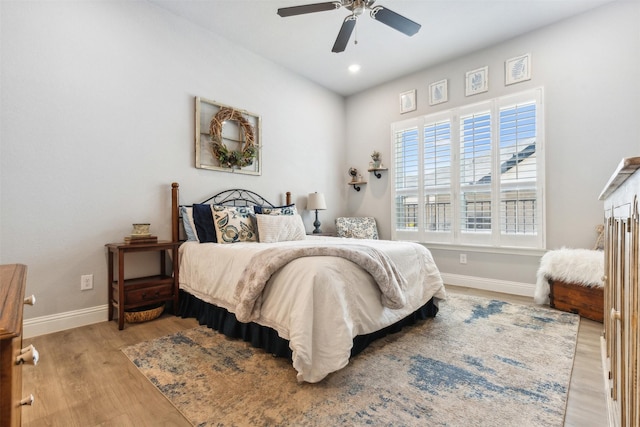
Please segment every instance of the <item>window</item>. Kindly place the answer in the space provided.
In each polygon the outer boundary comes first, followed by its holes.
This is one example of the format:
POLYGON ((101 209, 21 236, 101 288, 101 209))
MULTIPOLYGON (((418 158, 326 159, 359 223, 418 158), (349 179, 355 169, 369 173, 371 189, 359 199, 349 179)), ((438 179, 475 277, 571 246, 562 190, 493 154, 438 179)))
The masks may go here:
POLYGON ((392 124, 392 141, 394 188, 393 237, 417 241, 462 244, 540 248, 544 248, 543 160, 542 89, 535 90, 392 124))

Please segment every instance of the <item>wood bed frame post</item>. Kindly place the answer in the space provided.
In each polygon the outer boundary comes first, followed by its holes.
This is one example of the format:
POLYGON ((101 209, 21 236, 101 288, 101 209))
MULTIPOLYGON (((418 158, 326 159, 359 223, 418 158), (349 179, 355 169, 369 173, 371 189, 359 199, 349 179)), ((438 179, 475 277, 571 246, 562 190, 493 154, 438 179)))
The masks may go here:
POLYGON ((286 203, 284 204, 289 205, 291 204, 291 192, 286 192, 286 203))
POLYGON ((179 199, 178 195, 179 191, 179 185, 176 181, 171 184, 172 189, 171 190, 172 199, 171 200, 172 204, 171 208, 172 224, 172 242, 179 242, 179 214, 178 209, 179 199))

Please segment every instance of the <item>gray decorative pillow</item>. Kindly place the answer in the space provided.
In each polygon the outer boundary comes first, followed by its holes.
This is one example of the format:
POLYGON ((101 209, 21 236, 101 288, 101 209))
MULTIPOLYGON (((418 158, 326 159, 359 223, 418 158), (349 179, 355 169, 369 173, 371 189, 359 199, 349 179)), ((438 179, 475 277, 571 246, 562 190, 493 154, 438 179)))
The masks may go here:
POLYGON ((340 217, 335 220, 336 228, 337 237, 357 238, 362 239, 378 239, 378 233, 375 218, 371 217, 340 217))
POLYGON ((196 233, 196 229, 193 217, 193 208, 189 206, 189 207, 185 206, 181 206, 180 209, 183 222, 183 225, 188 242, 189 241, 199 241, 196 233))

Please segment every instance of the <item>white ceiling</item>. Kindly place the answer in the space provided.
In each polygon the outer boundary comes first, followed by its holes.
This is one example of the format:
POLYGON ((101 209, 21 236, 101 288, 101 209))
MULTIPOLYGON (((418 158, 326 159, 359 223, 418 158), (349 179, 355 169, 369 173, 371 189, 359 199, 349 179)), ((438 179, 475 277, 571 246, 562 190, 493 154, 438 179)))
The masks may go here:
POLYGON ((371 18, 367 12, 360 16, 353 35, 345 51, 341 53, 332 53, 331 49, 344 19, 350 13, 346 8, 283 18, 276 14, 278 8, 323 2, 319 0, 149 0, 149 1, 295 72, 337 93, 347 96, 396 78, 478 50, 584 12, 613 0, 377 0, 375 5, 384 6, 422 25, 420 31, 411 38, 371 18), (354 75, 346 69, 353 63, 361 64, 361 71, 354 75))

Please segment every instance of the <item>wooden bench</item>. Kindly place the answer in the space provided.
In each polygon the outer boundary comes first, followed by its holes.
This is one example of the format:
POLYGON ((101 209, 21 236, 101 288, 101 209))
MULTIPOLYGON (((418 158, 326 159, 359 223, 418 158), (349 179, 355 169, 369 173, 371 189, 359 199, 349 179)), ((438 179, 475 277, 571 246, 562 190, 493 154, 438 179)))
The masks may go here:
POLYGON ((542 304, 549 303, 550 307, 560 310, 578 314, 583 317, 603 323, 604 311, 604 291, 602 279, 604 272, 604 256, 602 251, 582 249, 563 249, 549 251, 541 258, 534 297, 535 302, 542 304))
POLYGON ((567 312, 571 312, 592 320, 597 321, 602 323, 604 315, 604 289, 600 286, 587 286, 577 283, 568 283, 561 281, 549 279, 550 292, 549 295, 549 300, 550 307, 567 312))

